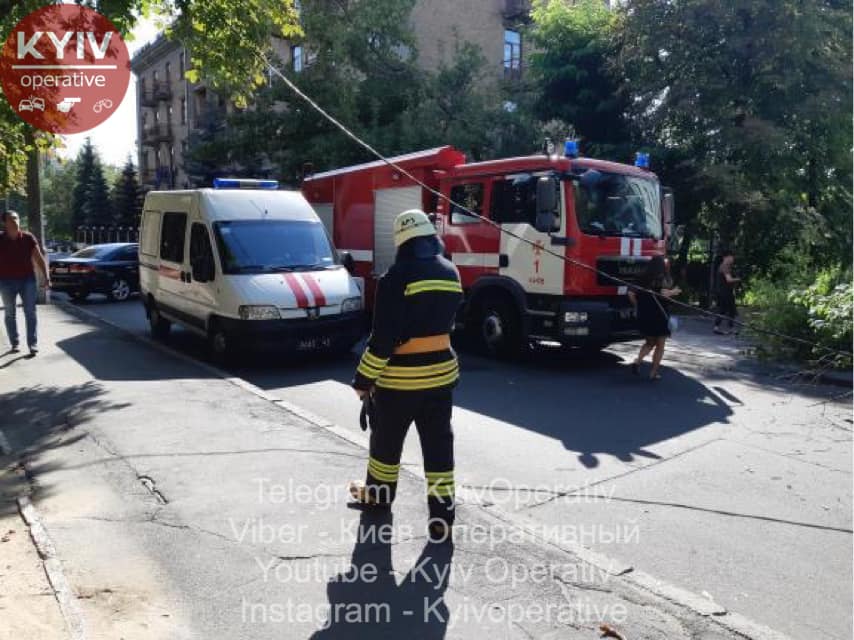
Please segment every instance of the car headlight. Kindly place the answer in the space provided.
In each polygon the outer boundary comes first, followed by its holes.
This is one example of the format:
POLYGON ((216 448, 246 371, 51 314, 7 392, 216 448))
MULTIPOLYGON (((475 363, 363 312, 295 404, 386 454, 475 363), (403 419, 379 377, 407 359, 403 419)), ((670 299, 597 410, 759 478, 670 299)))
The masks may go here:
POLYGON ((275 306, 261 305, 244 305, 239 307, 239 315, 242 320, 263 320, 280 319, 280 314, 278 310, 275 306))
POLYGON ((345 313, 358 311, 362 309, 362 301, 361 297, 354 297, 343 300, 341 307, 341 313, 345 313))
POLYGON ((571 311, 565 313, 564 319, 565 323, 582 323, 587 321, 588 316, 587 312, 575 312, 571 311))

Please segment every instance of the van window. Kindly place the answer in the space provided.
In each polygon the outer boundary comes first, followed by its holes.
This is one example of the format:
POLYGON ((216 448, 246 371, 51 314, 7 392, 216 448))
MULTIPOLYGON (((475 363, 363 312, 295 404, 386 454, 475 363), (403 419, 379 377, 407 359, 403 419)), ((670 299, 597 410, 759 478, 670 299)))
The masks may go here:
POLYGON ((166 212, 163 216, 161 239, 160 254, 161 259, 177 263, 182 263, 184 259, 184 251, 186 230, 187 214, 176 212, 166 212))
POLYGON ((224 221, 214 223, 214 231, 224 274, 245 273, 280 272, 328 268, 337 266, 337 259, 326 231, 322 223, 318 221, 274 220, 243 220, 239 221, 224 221))
MULTIPOLYGON (((483 215, 484 188, 482 183, 471 183, 454 186, 451 190, 450 196, 452 201, 461 205, 470 211, 479 215, 483 215)), ((479 218, 471 215, 461 208, 455 205, 451 205, 451 223, 455 225, 472 224, 476 224, 480 222, 479 218)))
POLYGON ((158 243, 160 227, 160 212, 150 211, 146 211, 143 217, 141 245, 141 253, 154 257, 158 255, 158 243))
POLYGON ((190 239, 190 264, 193 265, 201 260, 208 261, 213 265, 213 256, 212 247, 209 234, 207 228, 204 224, 196 222, 192 224, 190 239))

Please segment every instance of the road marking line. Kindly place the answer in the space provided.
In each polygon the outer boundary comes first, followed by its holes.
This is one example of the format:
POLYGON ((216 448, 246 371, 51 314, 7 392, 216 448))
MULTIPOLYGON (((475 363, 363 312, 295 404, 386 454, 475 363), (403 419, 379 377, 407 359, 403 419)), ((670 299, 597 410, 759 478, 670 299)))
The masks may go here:
MULTIPOLYGON (((788 636, 738 614, 732 613, 709 599, 654 577, 620 561, 577 544, 565 543, 559 544, 538 535, 530 523, 510 512, 480 504, 475 491, 458 486, 457 497, 461 503, 480 507, 480 512, 493 518, 507 522, 525 532, 535 539, 576 557, 662 599, 676 604, 704 617, 708 617, 721 627, 751 640, 792 640, 788 636)), ((58 301, 56 305, 73 313, 77 312, 134 338, 182 361, 198 366, 222 379, 280 407, 291 414, 291 408, 298 408, 300 413, 293 414, 314 426, 320 427, 361 448, 368 450, 368 436, 342 427, 288 402, 272 398, 269 394, 253 384, 230 375, 225 371, 157 342, 146 336, 139 335, 109 320, 99 317, 95 313, 58 301)), ((423 474, 416 469, 407 468, 406 472, 421 480, 425 479, 423 474)))

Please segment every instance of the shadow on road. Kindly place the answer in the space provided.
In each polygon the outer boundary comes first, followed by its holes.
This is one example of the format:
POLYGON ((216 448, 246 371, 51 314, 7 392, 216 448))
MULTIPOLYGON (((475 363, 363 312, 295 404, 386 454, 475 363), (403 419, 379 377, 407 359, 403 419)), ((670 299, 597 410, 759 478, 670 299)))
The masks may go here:
POLYGON ((583 358, 568 354, 544 354, 530 362, 491 368, 489 361, 476 363, 475 368, 482 374, 470 384, 464 378, 455 396, 455 405, 559 440, 567 450, 578 452, 578 461, 587 468, 597 468, 601 454, 611 455, 625 462, 633 462, 640 458, 658 459, 658 455, 648 450, 649 446, 710 425, 726 423, 733 412, 723 399, 703 384, 675 369, 663 368, 661 381, 649 381, 645 369, 639 377, 631 374, 630 367, 621 365, 619 356, 605 352, 583 358))
MULTIPOLYGON (((33 475, 52 471, 53 465, 38 461, 42 454, 56 448, 73 445, 86 435, 65 435, 70 431, 89 422, 94 416, 124 408, 129 405, 109 402, 103 398, 105 390, 95 382, 88 382, 84 384, 65 387, 39 385, 0 395, 0 428, 7 438, 13 450, 14 464, 22 459, 28 462, 28 472, 33 475)), ((0 516, 15 510, 14 504, 3 501, 0 505, 0 516)), ((12 481, 12 474, 4 474, 4 480, 12 481)), ((40 486, 39 491, 48 491, 40 486)))
POLYGON ((391 541, 383 538, 392 528, 392 516, 390 512, 377 512, 365 511, 360 518, 358 538, 351 557, 351 566, 348 572, 334 577, 327 586, 328 618, 322 629, 312 635, 310 640, 330 640, 397 639, 403 637, 413 640, 440 640, 445 637, 449 611, 444 601, 453 557, 453 544, 427 543, 416 561, 398 585, 393 568, 391 541))

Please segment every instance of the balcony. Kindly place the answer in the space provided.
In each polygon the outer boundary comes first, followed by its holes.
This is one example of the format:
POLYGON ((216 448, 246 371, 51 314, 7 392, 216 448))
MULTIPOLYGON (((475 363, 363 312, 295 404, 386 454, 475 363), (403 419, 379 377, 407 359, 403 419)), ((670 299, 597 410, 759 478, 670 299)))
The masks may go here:
POLYGON ((173 137, 171 124, 160 124, 147 127, 142 131, 141 140, 141 144, 148 146, 155 146, 158 144, 165 142, 171 142, 173 137))
POLYGON ((173 168, 167 166, 163 166, 155 169, 146 169, 141 172, 141 183, 145 186, 156 190, 163 189, 169 189, 174 188, 174 176, 175 172, 173 168))
POLYGON ((170 85, 166 82, 157 82, 150 86, 146 85, 140 89, 139 100, 141 105, 147 107, 156 107, 160 101, 171 101, 172 97, 172 91, 170 85))

